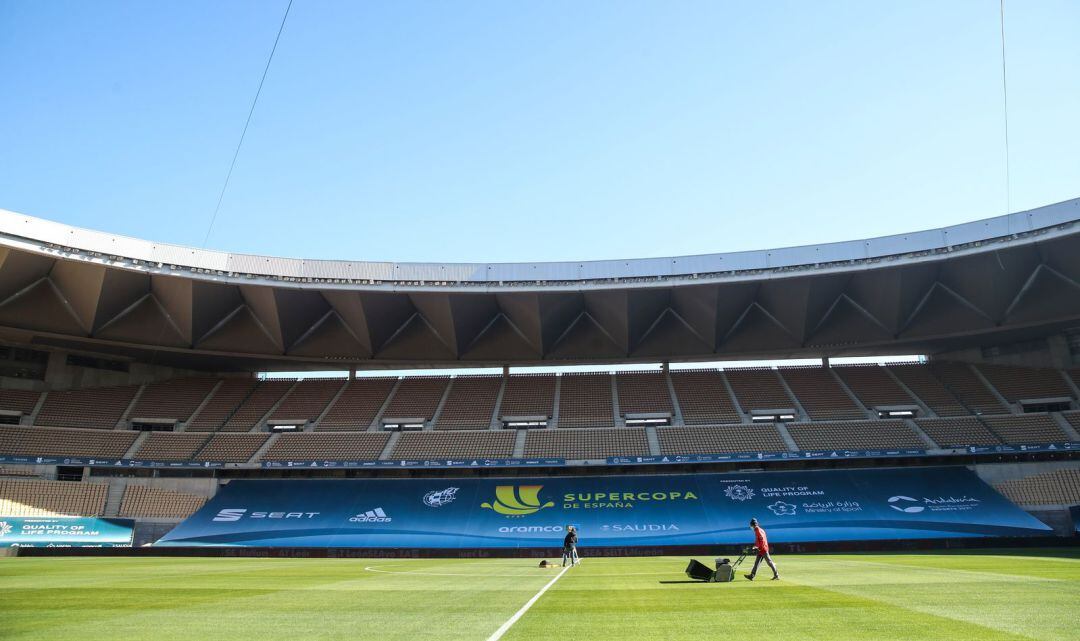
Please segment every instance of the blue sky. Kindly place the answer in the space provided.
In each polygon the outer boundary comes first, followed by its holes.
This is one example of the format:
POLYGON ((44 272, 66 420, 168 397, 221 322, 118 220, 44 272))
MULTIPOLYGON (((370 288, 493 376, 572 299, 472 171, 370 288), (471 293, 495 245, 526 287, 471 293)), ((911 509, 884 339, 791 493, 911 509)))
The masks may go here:
MULTIPOLYGON (((335 2, 295 0, 208 247, 255 253, 329 258, 453 261, 569 260, 703 253, 842 240, 940 226, 1005 213, 1006 203, 998 1, 721 3, 717 2, 335 2)), ((143 238, 200 246, 286 2, 81 2, 0 0, 0 208, 143 238)), ((1080 196, 1080 2, 1047 0, 1006 5, 1013 211, 1080 196)))

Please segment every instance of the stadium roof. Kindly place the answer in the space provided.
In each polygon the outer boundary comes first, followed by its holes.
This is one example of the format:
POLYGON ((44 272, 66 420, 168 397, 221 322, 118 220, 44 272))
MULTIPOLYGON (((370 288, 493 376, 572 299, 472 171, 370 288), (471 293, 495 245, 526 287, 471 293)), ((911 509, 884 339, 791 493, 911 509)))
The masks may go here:
POLYGON ((939 229, 856 241, 769 250, 633 260, 542 263, 397 263, 297 259, 225 253, 153 242, 82 229, 0 210, 0 338, 16 343, 82 350, 179 366, 221 370, 371 368, 595 362, 602 363, 929 353, 1045 336, 1078 323, 1080 311, 1080 198, 1032 210, 939 229))

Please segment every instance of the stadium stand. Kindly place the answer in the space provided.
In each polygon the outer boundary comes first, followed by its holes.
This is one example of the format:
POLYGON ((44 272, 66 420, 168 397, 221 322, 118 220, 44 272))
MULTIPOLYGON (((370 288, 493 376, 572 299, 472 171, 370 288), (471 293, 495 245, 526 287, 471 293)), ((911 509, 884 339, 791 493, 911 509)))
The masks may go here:
POLYGON ((561 376, 558 425, 559 428, 595 427, 600 428, 613 426, 614 422, 611 386, 611 375, 606 373, 599 374, 566 374, 561 376))
POLYGON ((1062 417, 1076 430, 1080 430, 1080 410, 1075 410, 1073 411, 1067 411, 1061 413, 1062 417))
POLYGON ((789 450, 773 423, 766 424, 681 427, 665 427, 657 429, 661 453, 665 455, 684 454, 711 454, 737 452, 783 452, 789 450))
POLYGON ((126 430, 84 430, 65 428, 47 428, 8 426, 0 426, 0 455, 75 457, 120 458, 128 451, 138 436, 137 432, 126 430))
POLYGON ((903 448, 926 449, 926 444, 902 420, 874 420, 870 421, 817 422, 788 424, 786 428, 800 450, 863 449, 880 449, 903 448))
POLYGON ((772 369, 729 369, 723 373, 729 382, 741 408, 748 413, 757 410, 790 409, 795 407, 794 401, 790 398, 780 382, 776 371, 772 369))
POLYGON ((289 433, 281 434, 262 456, 262 460, 285 460, 308 461, 325 460, 330 461, 377 460, 390 437, 390 433, 380 432, 330 432, 326 433, 289 433))
POLYGON ((1058 370, 1046 368, 1035 368, 983 364, 976 366, 983 375, 1007 401, 1014 403, 1024 400, 1029 400, 1049 398, 1073 397, 1073 393, 1058 370))
POLYGON ((218 379, 206 378, 183 378, 147 384, 130 414, 131 419, 171 419, 181 422, 186 422, 204 400, 218 382, 218 379))
POLYGON ((500 409, 500 416, 544 416, 549 418, 553 415, 556 379, 555 375, 530 375, 511 375, 507 380, 500 409))
POLYGON ((49 392, 35 422, 41 426, 103 429, 114 429, 138 390, 138 386, 128 386, 93 388, 49 392))
POLYGON ((285 399, 274 411, 269 420, 280 421, 313 421, 318 418, 341 389, 348 382, 343 379, 312 379, 299 381, 285 399))
POLYGON ((489 428, 503 380, 502 376, 459 376, 454 379, 444 407, 435 425, 436 430, 480 430, 489 428))
POLYGON ((666 375, 662 372, 615 372, 619 402, 619 409, 622 415, 644 413, 665 413, 674 414, 674 409, 671 402, 671 396, 667 383, 666 375))
POLYGON ((316 427, 316 430, 362 431, 369 428, 383 406, 397 381, 397 378, 358 378, 351 381, 316 427))
POLYGON ((803 408, 812 420, 838 420, 866 418, 866 413, 854 403, 836 381, 829 370, 823 367, 812 366, 787 368, 778 371, 798 399, 803 408))
POLYGON ((185 461, 192 460, 195 453, 207 442, 209 435, 205 433, 185 433, 151 432, 132 457, 134 458, 151 461, 185 461))
MULTIPOLYGON (((719 371, 715 370, 694 370, 690 371, 671 371, 670 376, 680 407, 684 423, 688 425, 702 425, 740 422, 741 418, 733 403, 719 371)), ((623 395, 620 390, 620 402, 623 395)))
POLYGON ((395 460, 406 459, 447 459, 470 458, 507 458, 512 456, 517 431, 489 431, 471 432, 403 432, 390 457, 395 460))
POLYGON ((961 416, 970 414, 967 410, 933 373, 929 366, 912 364, 910 365, 896 365, 888 366, 889 370, 922 401, 929 409, 940 417, 961 416))
POLYGON ((1023 478, 1007 480, 993 485, 996 489, 1010 500, 1021 506, 1054 505, 1080 505, 1080 469, 1066 469, 1037 474, 1023 478))
POLYGON ((267 380, 259 382, 256 387, 244 401, 232 414, 219 431, 232 432, 245 432, 250 431, 258 425, 264 416, 292 389, 296 382, 291 380, 267 380))
POLYGON ((86 516, 98 516, 104 513, 108 485, 100 483, 83 483, 30 479, 16 479, 0 478, 0 516, 21 517, 86 516))
POLYGON ((0 389, 0 410, 11 412, 17 412, 27 416, 31 414, 34 408, 41 396, 42 392, 37 391, 10 389, 0 389))
POLYGON ((842 366, 833 368, 851 391, 868 410, 876 407, 889 406, 913 405, 917 402, 895 381, 883 367, 876 365, 866 365, 862 366, 842 366))
POLYGON ((205 497, 186 493, 148 487, 141 485, 134 484, 126 486, 119 510, 119 516, 129 518, 164 519, 179 519, 186 518, 199 509, 206 501, 205 497))
POLYGON ((412 377, 403 379, 384 413, 384 417, 401 418, 421 418, 427 421, 432 420, 445 391, 450 377, 412 377))
POLYGON ((1035 413, 1020 415, 986 416, 982 417, 986 423, 1005 443, 1018 445, 1032 444, 1058 443, 1070 440, 1049 414, 1035 413))
POLYGON ((25 465, 16 465, 6 464, 4 465, 0 465, 0 476, 15 477, 36 477, 38 475, 33 466, 25 465))
POLYGON ((259 449, 265 442, 269 435, 264 433, 240 434, 235 433, 229 434, 218 433, 211 436, 205 445, 193 455, 196 460, 202 461, 242 463, 248 461, 259 449))
POLYGON ((575 460, 582 459, 600 459, 612 456, 628 456, 649 455, 649 449, 645 430, 636 428, 621 428, 615 429, 543 430, 532 430, 527 433, 524 453, 526 457, 556 457, 575 460))
POLYGON ((1009 412, 975 375, 967 364, 952 362, 935 362, 930 366, 933 373, 971 413, 990 414, 999 414, 1009 412))
POLYGON ((960 417, 930 418, 916 419, 916 424, 938 445, 945 448, 953 448, 974 445, 998 445, 1003 442, 977 417, 960 417))
POLYGON ((255 378, 229 378, 224 380, 222 384, 213 394, 203 409, 187 423, 187 431, 214 431, 220 428, 252 392, 259 383, 255 378))

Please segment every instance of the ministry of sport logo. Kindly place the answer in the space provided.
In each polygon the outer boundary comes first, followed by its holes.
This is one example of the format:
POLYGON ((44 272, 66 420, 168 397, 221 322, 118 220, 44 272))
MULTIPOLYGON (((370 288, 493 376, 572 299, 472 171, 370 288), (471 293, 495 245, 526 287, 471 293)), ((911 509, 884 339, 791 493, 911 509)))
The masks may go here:
POLYGON ((5 521, 0 521, 0 537, 4 536, 12 532, 12 526, 5 521))
POLYGON ((737 501, 745 501, 753 498, 755 494, 753 490, 747 486, 743 485, 732 485, 725 488, 724 493, 730 499, 737 501))
POLYGON ((775 503, 767 506, 775 515, 782 516, 795 515, 796 511, 796 505, 777 500, 775 503))
POLYGON ((349 521, 355 523, 390 523, 393 519, 387 515, 383 508, 379 507, 367 511, 350 518, 349 521))
POLYGON ((497 486, 495 492, 495 501, 491 503, 485 502, 481 504, 482 508, 491 509, 497 513, 510 517, 518 517, 532 514, 546 508, 553 507, 554 503, 550 501, 542 503, 539 497, 539 493, 543 486, 539 485, 525 485, 521 486, 497 486))
POLYGON ((454 501, 459 488, 455 487, 449 487, 442 490, 427 492, 423 497, 423 503, 430 507, 441 507, 454 501))

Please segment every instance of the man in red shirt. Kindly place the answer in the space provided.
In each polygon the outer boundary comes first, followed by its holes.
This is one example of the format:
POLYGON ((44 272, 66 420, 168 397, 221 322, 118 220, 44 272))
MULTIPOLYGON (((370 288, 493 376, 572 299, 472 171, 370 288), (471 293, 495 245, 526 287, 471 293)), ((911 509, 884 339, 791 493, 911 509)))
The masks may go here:
POLYGON ((763 558, 774 574, 771 580, 779 580, 779 575, 775 564, 771 558, 769 551, 769 546, 765 531, 759 525, 755 517, 750 520, 750 526, 755 535, 755 543, 754 548, 757 554, 752 570, 749 574, 744 575, 746 579, 753 581, 760 564, 763 558))

